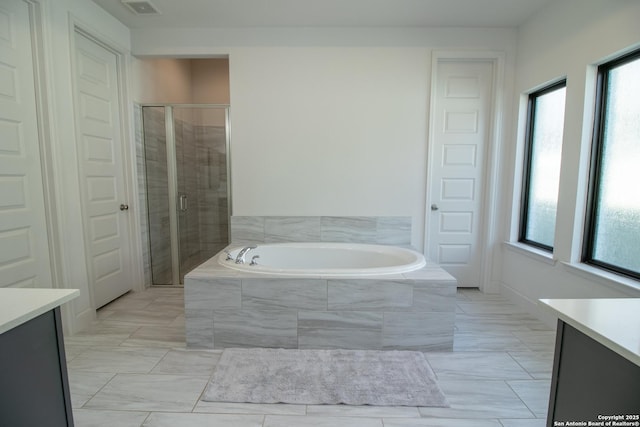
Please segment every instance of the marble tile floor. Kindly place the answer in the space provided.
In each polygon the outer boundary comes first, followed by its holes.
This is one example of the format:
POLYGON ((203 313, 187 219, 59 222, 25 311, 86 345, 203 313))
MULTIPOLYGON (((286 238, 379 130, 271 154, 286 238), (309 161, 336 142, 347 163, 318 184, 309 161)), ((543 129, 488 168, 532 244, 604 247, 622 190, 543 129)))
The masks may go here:
POLYGON ((139 426, 204 427, 448 427, 544 427, 552 365, 555 332, 500 296, 483 294, 473 289, 458 291, 454 351, 445 353, 425 353, 451 406, 447 408, 355 406, 335 405, 236 404, 204 402, 199 400, 220 356, 220 350, 191 350, 185 348, 183 297, 183 289, 153 287, 144 292, 127 294, 101 309, 91 330, 66 337, 66 350, 75 422, 78 427, 100 426, 119 427, 139 426))

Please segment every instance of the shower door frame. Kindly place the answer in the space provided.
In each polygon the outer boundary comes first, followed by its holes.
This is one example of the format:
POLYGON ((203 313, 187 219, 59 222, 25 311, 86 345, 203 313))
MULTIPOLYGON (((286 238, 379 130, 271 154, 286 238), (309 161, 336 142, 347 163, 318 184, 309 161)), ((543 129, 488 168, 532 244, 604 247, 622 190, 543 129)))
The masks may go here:
MULTIPOLYGON (((180 243, 178 209, 178 182, 177 155, 175 141, 174 116, 173 112, 174 108, 217 109, 225 109, 225 137, 227 190, 227 217, 230 221, 232 213, 231 188, 231 161, 230 138, 230 104, 192 104, 170 103, 144 103, 139 106, 142 112, 145 107, 164 108, 167 161, 169 213, 172 271, 172 285, 158 285, 161 286, 182 286, 180 270, 180 243)), ((231 231, 229 226, 226 239, 230 242, 231 236, 231 231)), ((146 182, 147 178, 145 173, 145 193, 147 193, 146 182)), ((143 128, 143 148, 144 146, 144 125, 143 128)), ((150 245, 150 228, 149 231, 149 247, 150 245)), ((147 206, 147 216, 149 214, 147 206)), ((152 285, 154 285, 152 277, 152 285)))

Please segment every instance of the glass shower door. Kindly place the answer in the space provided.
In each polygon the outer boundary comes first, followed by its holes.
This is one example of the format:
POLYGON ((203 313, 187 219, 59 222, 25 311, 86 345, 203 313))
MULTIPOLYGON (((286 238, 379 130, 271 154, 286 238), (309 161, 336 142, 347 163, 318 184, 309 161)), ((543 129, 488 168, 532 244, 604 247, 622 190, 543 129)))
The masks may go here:
POLYGON ((225 247, 228 243, 227 160, 227 109, 223 107, 187 107, 177 106, 173 108, 176 156, 177 196, 180 264, 180 281, 183 282, 184 275, 225 247))
POLYGON ((173 122, 175 146, 176 168, 176 204, 178 235, 179 269, 179 279, 182 284, 184 275, 194 267, 199 258, 199 250, 198 173, 197 142, 195 137, 194 108, 173 107, 173 122))
POLYGON ((149 241, 153 284, 181 284, 184 280, 184 275, 225 247, 229 243, 228 176, 228 108, 224 106, 167 106, 163 107, 143 107, 146 183, 149 220, 149 241))

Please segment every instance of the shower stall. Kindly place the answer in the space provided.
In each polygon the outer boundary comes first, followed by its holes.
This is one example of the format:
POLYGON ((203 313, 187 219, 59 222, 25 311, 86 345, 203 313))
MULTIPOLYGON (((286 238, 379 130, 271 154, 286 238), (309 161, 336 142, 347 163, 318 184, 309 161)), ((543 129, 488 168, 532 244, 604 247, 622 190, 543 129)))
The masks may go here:
POLYGON ((229 171, 229 107, 225 105, 144 105, 142 109, 142 123, 146 198, 148 221, 148 242, 152 285, 179 285, 183 283, 184 275, 229 244, 229 196, 230 192, 229 171))

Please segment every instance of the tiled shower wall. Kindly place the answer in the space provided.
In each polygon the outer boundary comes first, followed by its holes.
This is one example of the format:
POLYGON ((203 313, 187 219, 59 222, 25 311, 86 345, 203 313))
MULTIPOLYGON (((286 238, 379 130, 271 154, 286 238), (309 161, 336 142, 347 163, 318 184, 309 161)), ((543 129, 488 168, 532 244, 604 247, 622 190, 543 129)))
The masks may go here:
POLYGON ((371 217, 359 216, 348 217, 342 216, 231 216, 231 239, 232 243, 317 242, 339 242, 381 244, 403 246, 411 246, 412 217, 408 216, 391 217, 383 216, 375 216, 371 217))

